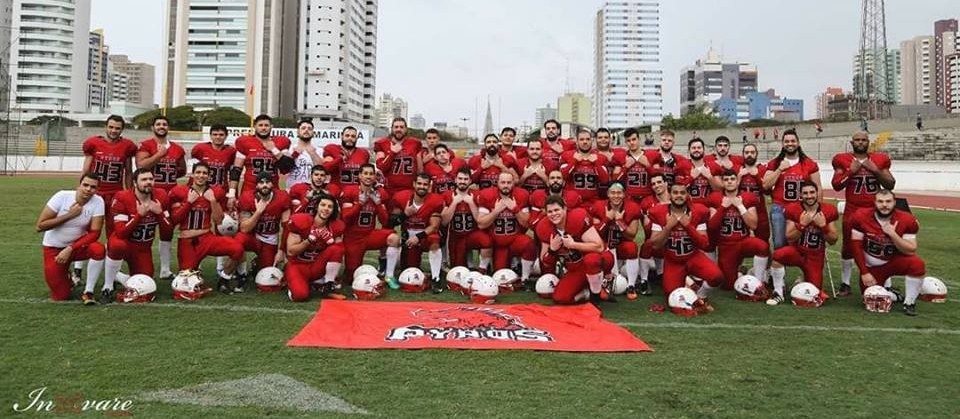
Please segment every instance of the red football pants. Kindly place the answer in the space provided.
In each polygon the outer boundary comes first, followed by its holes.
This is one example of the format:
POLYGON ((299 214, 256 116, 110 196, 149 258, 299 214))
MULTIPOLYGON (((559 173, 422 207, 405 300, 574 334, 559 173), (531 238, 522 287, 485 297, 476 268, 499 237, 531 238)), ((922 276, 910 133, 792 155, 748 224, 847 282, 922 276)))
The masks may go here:
MULTIPOLYGON (((553 293, 553 301, 558 304, 572 304, 576 302, 575 299, 589 284, 587 279, 587 275, 601 275, 605 266, 611 266, 613 263, 613 254, 607 250, 602 253, 586 253, 579 263, 566 263, 565 266, 566 271, 560 279, 553 293)), ((556 266, 556 259, 551 255, 547 255, 541 259, 541 266, 556 266)))
POLYGON ((313 262, 304 262, 293 260, 287 264, 284 270, 284 279, 286 280, 290 299, 295 302, 300 302, 308 300, 310 295, 310 283, 325 276, 326 272, 326 265, 329 263, 339 263, 343 260, 344 254, 344 247, 338 244, 334 244, 324 249, 313 262))
POLYGON ((69 276, 69 272, 70 262, 91 259, 99 261, 104 259, 105 255, 105 250, 103 245, 97 241, 88 245, 74 249, 71 254, 70 260, 64 264, 57 264, 54 258, 64 249, 51 247, 43 247, 44 273, 44 277, 50 291, 51 299, 55 301, 69 300, 71 290, 73 284, 69 276))
POLYGON ((387 248, 387 240, 390 235, 396 233, 392 230, 388 229, 377 229, 373 230, 346 234, 344 238, 344 252, 345 272, 351 275, 362 263, 365 252, 369 250, 378 250, 387 248))
MULTIPOLYGON (((897 254, 891 258, 888 262, 882 265, 868 268, 869 273, 873 275, 878 285, 882 286, 889 277, 901 275, 915 277, 923 277, 926 275, 925 268, 925 263, 922 259, 915 255, 907 255, 897 254)), ((866 288, 861 280, 860 287, 862 293, 866 288)))
POLYGON ((430 247, 434 245, 439 245, 441 239, 438 233, 426 235, 425 240, 421 241, 417 246, 411 247, 407 247, 404 249, 405 255, 404 267, 420 267, 423 251, 429 251, 430 247))
POLYGON ((769 243, 755 237, 747 237, 735 242, 722 242, 718 244, 718 257, 717 264, 724 276, 723 289, 732 290, 739 273, 738 269, 746 257, 761 256, 769 256, 769 243))
POLYGON ((242 233, 238 233, 234 239, 242 245, 245 251, 253 252, 257 254, 256 260, 257 265, 257 269, 261 269, 265 267, 273 266, 278 250, 278 245, 274 245, 262 242, 254 234, 242 233))
POLYGON ((201 261, 207 256, 227 256, 238 263, 242 260, 244 251, 243 246, 237 241, 230 237, 218 236, 211 233, 205 233, 203 235, 191 238, 179 238, 178 243, 177 254, 179 269, 183 270, 188 269, 198 269, 201 261))
POLYGON ((793 245, 788 245, 775 250, 773 254, 773 260, 786 266, 795 266, 800 268, 803 273, 804 281, 814 284, 818 289, 822 289, 823 271, 825 259, 825 254, 816 252, 804 252, 793 245))
POLYGON ((717 287, 723 284, 724 278, 723 274, 717 264, 701 251, 697 250, 692 255, 684 261, 675 261, 664 258, 663 269, 663 290, 666 296, 676 289, 684 286, 687 275, 694 276, 703 280, 712 287, 717 287))
POLYGON ((154 272, 154 265, 152 257, 152 243, 146 243, 134 244, 118 237, 111 236, 108 242, 107 251, 107 255, 114 260, 122 260, 127 263, 130 275, 143 274, 153 277, 154 272))
POLYGON ((493 248, 493 271, 510 267, 510 259, 514 256, 519 256, 523 259, 530 260, 536 260, 537 250, 531 237, 524 234, 517 233, 507 236, 498 236, 494 235, 492 240, 493 248))
POLYGON ((463 236, 459 236, 451 234, 448 239, 448 245, 449 257, 451 262, 451 266, 467 266, 467 261, 468 251, 474 249, 483 249, 492 247, 492 242, 490 237, 485 231, 479 230, 475 230, 463 236))

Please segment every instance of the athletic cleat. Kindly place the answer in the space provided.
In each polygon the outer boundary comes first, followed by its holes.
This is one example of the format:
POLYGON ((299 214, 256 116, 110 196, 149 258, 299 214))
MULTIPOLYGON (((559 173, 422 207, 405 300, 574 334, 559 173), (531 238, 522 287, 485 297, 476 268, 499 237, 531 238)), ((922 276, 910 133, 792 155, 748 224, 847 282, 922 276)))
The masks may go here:
POLYGON ((601 290, 599 294, 600 296, 601 301, 612 303, 616 303, 617 301, 613 294, 609 292, 606 288, 601 288, 601 290))
POLYGON ((917 304, 904 304, 903 307, 903 313, 909 316, 917 316, 916 305, 917 304))
POLYGON ((71 273, 70 279, 71 279, 74 288, 81 284, 82 269, 76 268, 74 268, 71 273))
POLYGON ((442 293, 444 288, 440 278, 434 278, 431 282, 431 287, 433 295, 434 294, 438 294, 442 293))
POLYGON ((81 300, 83 305, 96 305, 97 303, 96 299, 93 293, 88 292, 84 292, 81 296, 81 300))
POLYGON ((335 300, 346 300, 347 298, 345 295, 337 291, 336 284, 334 283, 327 283, 323 285, 322 298, 330 299, 335 300))
POLYGON ((784 300, 783 296, 778 292, 773 292, 771 298, 770 298, 766 300, 766 304, 772 306, 778 305, 779 304, 783 302, 784 300))
POLYGON ((840 288, 837 294, 837 297, 846 297, 851 295, 851 286, 848 284, 841 284, 840 288))
POLYGON ((652 295, 652 292, 649 281, 644 281, 639 283, 638 288, 639 288, 639 292, 641 295, 648 296, 652 295))
POLYGON ((898 288, 894 287, 888 287, 885 289, 893 295, 893 302, 902 302, 904 301, 903 294, 898 288))
POLYGON ((694 307, 698 314, 703 314, 710 313, 714 311, 714 307, 705 299, 701 299, 698 303, 696 303, 694 307))
POLYGON ((100 304, 109 304, 113 302, 114 300, 114 291, 111 289, 103 289, 100 296, 99 301, 100 304))
POLYGON ((159 276, 159 279, 165 281, 172 281, 174 278, 174 274, 171 272, 161 272, 159 276))
POLYGON ((219 276, 218 281, 218 289, 221 294, 229 295, 233 293, 233 289, 230 284, 230 280, 219 276))
POLYGON ((626 292, 626 298, 629 300, 636 300, 638 297, 638 290, 637 292, 636 286, 631 285, 627 287, 626 292))
POLYGON ((399 283, 397 279, 392 277, 386 277, 385 281, 389 287, 389 288, 394 290, 398 290, 400 287, 399 283))
POLYGON ((592 293, 591 291, 589 298, 589 303, 593 305, 599 309, 601 301, 602 301, 601 296, 599 293, 592 293))
POLYGON ((247 275, 236 274, 235 277, 237 281, 235 286, 233 290, 236 293, 242 293, 245 291, 245 287, 248 280, 247 275))

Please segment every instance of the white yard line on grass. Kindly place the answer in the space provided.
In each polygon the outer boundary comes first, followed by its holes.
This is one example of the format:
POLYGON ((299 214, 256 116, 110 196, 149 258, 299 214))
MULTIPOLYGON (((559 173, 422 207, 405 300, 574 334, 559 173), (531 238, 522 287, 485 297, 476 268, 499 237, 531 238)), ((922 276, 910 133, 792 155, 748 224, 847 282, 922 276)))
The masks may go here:
MULTIPOLYGON (((887 328, 844 326, 773 325, 747 324, 705 323, 704 324, 675 322, 664 323, 652 322, 613 322, 621 326, 641 328, 703 329, 713 329, 717 330, 730 329, 754 330, 799 331, 830 332, 892 333, 937 334, 960 335, 960 329, 926 328, 887 328)), ((134 307, 155 308, 174 308, 188 310, 196 310, 265 313, 305 315, 314 315, 317 311, 305 309, 290 309, 263 307, 235 305, 203 305, 187 303, 157 303, 136 304, 134 307)), ((79 304, 75 301, 65 302, 54 302, 46 299, 26 298, 19 299, 0 299, 0 304, 79 304)))

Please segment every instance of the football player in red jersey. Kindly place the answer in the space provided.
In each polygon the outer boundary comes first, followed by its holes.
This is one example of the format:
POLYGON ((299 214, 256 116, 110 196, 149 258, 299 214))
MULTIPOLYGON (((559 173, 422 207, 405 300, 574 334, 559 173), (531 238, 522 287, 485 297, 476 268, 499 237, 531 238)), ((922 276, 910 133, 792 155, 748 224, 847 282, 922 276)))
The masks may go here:
POLYGON ((517 161, 528 156, 527 148, 523 146, 518 146, 514 145, 516 136, 516 131, 511 127, 505 127, 501 130, 500 137, 500 151, 512 157, 514 161, 517 161))
POLYGON ((684 285, 686 276, 696 277, 694 286, 699 297, 706 299, 711 288, 719 286, 723 283, 723 275, 716 263, 704 253, 709 246, 709 239, 707 233, 707 225, 709 218, 709 210, 702 205, 689 202, 686 187, 681 184, 672 184, 669 189, 671 202, 669 205, 659 205, 650 210, 649 217, 652 223, 651 227, 653 234, 651 240, 655 249, 662 249, 664 256, 662 285, 665 296, 669 296, 672 291, 684 285))
POLYGON ((242 245, 231 237, 215 235, 212 229, 222 221, 225 196, 222 189, 218 186, 208 184, 211 169, 204 163, 199 162, 193 165, 192 185, 179 185, 172 189, 169 195, 172 212, 171 222, 179 225, 180 231, 178 242, 178 262, 180 270, 198 269, 203 258, 209 255, 218 256, 227 256, 231 259, 225 263, 223 271, 218 274, 218 287, 221 293, 232 293, 230 282, 237 266, 242 262, 244 250, 242 245))
POLYGON ((544 122, 543 127, 543 138, 539 139, 542 145, 542 158, 554 166, 559 167, 561 155, 566 151, 571 151, 576 149, 576 145, 574 141, 570 139, 564 139, 560 137, 561 133, 560 123, 555 120, 551 119, 544 122))
POLYGON ((214 124, 209 128, 210 142, 201 143, 194 146, 191 150, 191 158, 197 161, 203 162, 209 166, 211 171, 211 177, 210 184, 219 186, 225 189, 229 188, 228 175, 230 168, 236 157, 236 149, 232 146, 226 144, 227 133, 227 127, 222 124, 214 124))
MULTIPOLYGON (((154 118, 152 124, 153 138, 147 139, 142 142, 136 154, 136 160, 137 168, 143 168, 152 170, 154 174, 154 183, 153 188, 168 192, 177 185, 177 179, 186 174, 185 150, 178 144, 167 138, 169 127, 169 120, 163 115, 154 118)), ((170 267, 173 232, 174 228, 172 224, 161 225, 159 237, 160 278, 172 278, 173 274, 170 267)))
POLYGON ((599 189, 600 185, 609 181, 609 175, 606 168, 606 158, 597 152, 593 150, 593 133, 588 129, 581 129, 577 134, 576 149, 564 152, 561 156, 561 165, 560 169, 564 176, 565 188, 581 195, 583 208, 589 208, 599 197, 599 189))
POLYGON ((885 188, 874 193, 875 205, 873 209, 868 208, 860 209, 852 219, 852 244, 853 255, 861 274, 860 288, 862 293, 868 286, 883 285, 892 291, 889 277, 897 275, 905 275, 906 294, 903 303, 904 314, 916 316, 916 300, 919 294, 925 272, 925 262, 916 254, 919 225, 913 214, 895 208, 895 195, 885 188))
POLYGON ((715 190, 720 190, 719 178, 720 172, 719 168, 713 169, 705 162, 704 157, 705 142, 701 139, 695 138, 688 143, 689 161, 689 165, 685 170, 684 177, 687 178, 688 196, 691 202, 706 205, 707 197, 715 190))
POLYGON ((406 255, 403 267, 420 267, 423 250, 427 250, 432 281, 431 286, 433 293, 439 293, 443 290, 441 282, 442 252, 440 247, 441 239, 439 232, 441 223, 441 213, 444 207, 443 198, 438 194, 431 193, 431 178, 427 173, 422 173, 417 176, 413 191, 402 191, 391 197, 393 210, 395 216, 399 215, 403 243, 406 255))
POLYGON ((801 201, 801 187, 804 182, 809 181, 815 184, 822 199, 819 168, 816 162, 804 154, 799 144, 799 138, 795 130, 789 129, 782 133, 782 149, 778 156, 767 163, 767 171, 763 178, 763 190, 771 190, 773 203, 771 207, 770 220, 773 236, 773 247, 776 249, 786 245, 786 220, 784 216, 785 207, 790 204, 801 201))
POLYGON ((600 199, 607 199, 607 190, 611 182, 621 178, 626 162, 627 153, 625 149, 611 147, 611 134, 609 130, 605 128, 599 128, 596 132, 596 152, 605 158, 605 167, 609 177, 607 181, 600 184, 599 189, 599 195, 600 199))
POLYGON ((299 213, 309 213, 314 216, 315 214, 319 197, 323 194, 329 195, 338 200, 341 196, 342 192, 339 186, 332 183, 328 183, 329 179, 327 172, 323 165, 317 164, 311 170, 311 175, 310 182, 295 185, 289 192, 290 204, 294 214, 299 213))
POLYGON ((875 203, 873 197, 881 188, 892 190, 895 185, 895 179, 890 171, 891 162, 886 154, 878 152, 868 153, 870 143, 869 136, 866 132, 858 132, 852 135, 851 144, 853 151, 836 154, 832 161, 834 172, 831 183, 835 191, 845 190, 846 208, 843 215, 842 232, 843 244, 842 248, 841 273, 842 284, 837 296, 846 296, 850 294, 850 279, 854 263, 851 242, 851 226, 853 222, 851 217, 861 209, 874 207, 875 203))
POLYGON ((433 188, 433 193, 442 194, 455 188, 455 179, 458 172, 467 165, 463 159, 455 156, 445 144, 437 144, 434 148, 433 152, 434 158, 425 164, 424 172, 430 175, 433 188))
MULTIPOLYGON (((112 220, 111 207, 114 195, 125 188, 133 188, 132 175, 133 159, 138 149, 134 142, 122 136, 124 128, 124 119, 117 115, 110 115, 106 121, 106 136, 93 136, 84 141, 82 150, 85 157, 82 170, 86 172, 94 173, 99 179, 99 185, 96 189, 96 193, 103 198, 106 208, 105 220, 112 220)), ((71 278, 75 284, 79 282, 84 260, 75 261, 71 278)), ((105 227, 107 238, 112 233, 113 223, 108 221, 105 227)))
POLYGON ((288 260, 284 270, 284 278, 287 282, 288 296, 291 301, 301 302, 309 299, 311 287, 319 289, 324 297, 334 299, 347 299, 344 295, 336 291, 336 279, 341 267, 344 256, 344 241, 345 223, 339 219, 339 206, 333 197, 322 194, 318 200, 318 207, 312 217, 309 213, 294 214, 290 219, 288 236, 286 240, 286 256, 288 260))
POLYGON ((527 156, 519 160, 517 164, 518 171, 520 174, 518 185, 530 193, 548 188, 548 174, 553 171, 560 168, 542 158, 542 143, 538 141, 534 141, 529 143, 526 149, 527 156))
POLYGON ((590 213, 597 231, 604 240, 606 247, 616 252, 617 259, 624 261, 628 285, 626 293, 628 299, 633 300, 637 298, 636 282, 639 274, 638 246, 635 240, 643 216, 639 204, 626 200, 623 184, 615 182, 608 187, 608 200, 597 201, 591 208, 590 213))
POLYGON ((604 267, 611 268, 614 262, 613 254, 604 248, 603 240, 591 221, 589 214, 583 208, 569 209, 560 197, 549 197, 545 209, 548 222, 539 223, 534 231, 539 242, 540 265, 549 272, 561 262, 564 270, 552 296, 554 302, 558 304, 572 304, 578 301, 578 296, 582 295, 585 289, 589 289, 590 301, 596 305, 602 300, 604 267))
MULTIPOLYGON (((762 164, 757 164, 758 152, 758 147, 754 144, 745 144, 742 149, 743 157, 743 163, 738 171, 739 188, 741 192, 749 192, 758 198, 758 204, 757 208, 758 216, 758 227, 754 230, 755 236, 766 242, 769 242, 770 234, 770 230, 769 217, 766 206, 766 200, 763 185, 763 178, 766 173, 766 166, 762 164)), ((762 279, 766 276, 760 275, 755 276, 762 279)), ((758 271, 754 274, 761 274, 758 271)))
POLYGON ((544 209, 547 198, 551 196, 559 196, 564 200, 568 208, 577 208, 583 206, 581 195, 571 190, 565 188, 563 174, 558 170, 552 170, 548 176, 548 189, 535 191, 529 195, 529 224, 532 228, 545 217, 544 209))
MULTIPOLYGON (((711 170, 717 173, 721 173, 725 169, 730 169, 738 173, 743 163, 743 157, 730 154, 730 141, 728 137, 720 135, 715 140, 714 153, 706 155, 704 158, 705 163, 710 166, 711 170)), ((722 182, 717 175, 716 185, 720 185, 722 182)))
POLYGON ((481 254, 481 266, 488 266, 492 256, 492 245, 490 237, 485 231, 478 229, 479 209, 477 203, 476 192, 470 191, 471 178, 469 169, 463 168, 456 175, 456 189, 446 191, 443 195, 445 207, 441 213, 442 225, 448 229, 448 247, 450 261, 452 266, 467 266, 468 251, 472 249, 486 249, 486 254, 481 254))
POLYGON ((368 150, 363 148, 356 148, 358 133, 357 129, 351 126, 346 126, 341 133, 341 144, 329 144, 323 147, 323 164, 330 176, 330 183, 340 186, 341 190, 348 185, 359 185, 360 166, 370 162, 370 154, 368 150))
MULTIPOLYGON (((283 262, 285 253, 278 250, 284 248, 282 228, 286 226, 291 214, 291 201, 287 193, 273 184, 272 177, 269 173, 260 173, 257 177, 256 189, 245 191, 241 197, 238 205, 239 215, 239 231, 234 239, 243 245, 244 250, 256 253, 256 264, 257 270, 270 266, 277 266, 283 262)), ((234 292, 244 292, 247 278, 245 269, 241 266, 234 292)))
POLYGON ((245 135, 236 139, 235 144, 237 155, 229 174, 229 190, 226 195, 228 209, 232 211, 236 209, 236 200, 242 191, 238 186, 242 175, 244 185, 248 188, 256 188, 256 176, 262 172, 270 173, 275 185, 279 184, 279 174, 285 174, 294 168, 296 156, 290 150, 291 143, 288 137, 282 136, 271 136, 272 128, 272 120, 268 115, 260 114, 254 120, 254 136, 245 135))
MULTIPOLYGON (((530 236, 525 234, 529 219, 529 211, 527 207, 528 193, 521 188, 515 187, 514 176, 508 173, 501 173, 496 186, 482 190, 478 193, 477 202, 479 209, 478 228, 487 230, 492 240, 493 271, 509 267, 511 257, 521 256, 521 280, 524 284, 529 278, 532 267, 536 257, 536 249, 530 236)), ((481 264, 481 268, 487 268, 481 264)))
POLYGON ((772 296, 766 303, 774 306, 784 300, 785 284, 785 266, 797 266, 802 270, 804 281, 812 284, 821 290, 821 299, 826 300, 827 294, 822 291, 822 283, 826 246, 834 244, 839 236, 835 223, 838 218, 837 210, 833 205, 822 202, 818 185, 806 180, 800 187, 801 201, 789 204, 783 213, 786 219, 786 238, 789 244, 774 251, 771 272, 774 287, 772 296))
POLYGON ((382 226, 387 226, 389 216, 385 205, 390 195, 382 188, 376 188, 376 168, 371 163, 361 164, 360 184, 345 187, 342 198, 343 220, 346 225, 344 236, 344 262, 346 271, 350 276, 361 264, 366 250, 378 250, 386 248, 385 274, 388 285, 393 289, 399 289, 399 284, 393 275, 400 255, 401 238, 390 228, 377 228, 377 221, 382 226))
POLYGON ((441 139, 440 132, 435 128, 429 128, 424 133, 424 138, 425 146, 421 151, 418 160, 418 168, 422 171, 426 164, 435 161, 436 158, 435 151, 436 146, 440 144, 441 139))
POLYGON ((627 145, 627 149, 624 158, 624 168, 619 178, 626 188, 626 196, 634 202, 639 203, 646 197, 651 195, 652 192, 649 181, 651 173, 651 165, 643 150, 638 131, 633 128, 629 128, 624 131, 624 137, 627 145))
POLYGON ((152 245, 158 228, 171 228, 168 193, 163 189, 154 188, 154 174, 152 169, 141 168, 134 171, 135 187, 118 193, 112 203, 114 219, 110 221, 116 225, 108 241, 108 250, 105 265, 105 277, 101 302, 108 303, 113 300, 113 284, 119 278, 123 284, 127 276, 118 274, 124 261, 128 263, 129 275, 144 274, 152 277, 154 273, 154 265, 152 257, 152 245))
POLYGON ((721 175, 722 183, 722 191, 714 192, 708 197, 707 202, 711 215, 708 225, 713 240, 717 245, 718 266, 723 273, 725 280, 723 287, 728 290, 733 289, 734 283, 738 277, 738 269, 745 257, 753 256, 754 273, 764 273, 757 278, 764 278, 769 256, 769 243, 751 235, 758 225, 758 198, 750 192, 743 192, 739 190, 737 173, 730 169, 723 169, 721 175))
POLYGON ((496 185, 500 173, 508 173, 518 179, 516 162, 511 156, 499 150, 499 138, 494 134, 487 134, 484 139, 484 149, 479 153, 471 157, 468 162, 468 166, 471 170, 473 174, 473 182, 481 189, 489 188, 496 185))
MULTIPOLYGON (((311 118, 302 118, 297 125, 297 141, 295 145, 292 145, 292 155, 296 156, 294 159, 294 164, 285 179, 285 185, 288 192, 296 185, 310 182, 312 168, 316 165, 321 164, 323 158, 316 147, 311 143, 315 132, 313 122, 311 118)), ((275 186, 279 187, 279 183, 275 186)))
POLYGON ((374 144, 374 148, 376 155, 376 167, 385 175, 385 182, 384 186, 387 192, 391 196, 401 191, 412 189, 418 170, 419 159, 422 148, 422 144, 419 139, 407 136, 407 125, 405 119, 399 117, 393 119, 391 127, 391 136, 377 140, 374 144))
POLYGON ((662 173, 666 182, 671 185, 678 183, 686 184, 686 180, 682 178, 683 174, 688 174, 690 165, 688 159, 682 155, 673 152, 675 141, 675 134, 669 130, 662 130, 660 133, 660 144, 658 149, 653 149, 645 150, 644 154, 653 169, 662 173))
POLYGON ((669 205, 671 201, 669 186, 660 172, 653 172, 649 179, 651 189, 654 194, 646 196, 641 202, 640 206, 643 216, 643 227, 645 239, 640 248, 639 261, 640 268, 639 273, 639 283, 636 290, 642 295, 651 295, 652 291, 648 280, 650 271, 657 268, 657 274, 662 274, 663 260, 663 249, 655 249, 652 239, 652 222, 649 216, 652 209, 660 205, 669 205))

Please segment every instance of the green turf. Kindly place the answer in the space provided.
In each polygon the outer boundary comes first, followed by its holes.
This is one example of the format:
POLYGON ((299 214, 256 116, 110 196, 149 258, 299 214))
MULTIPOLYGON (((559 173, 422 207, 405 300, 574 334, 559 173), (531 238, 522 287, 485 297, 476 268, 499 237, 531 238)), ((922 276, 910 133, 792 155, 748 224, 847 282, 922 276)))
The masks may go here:
MULTIPOLYGON (((0 418, 13 415, 12 404, 26 402, 29 391, 46 385, 49 395, 63 398, 79 395, 89 399, 128 399, 145 392, 273 373, 284 374, 382 417, 690 417, 768 418, 775 417, 958 417, 960 411, 960 362, 954 352, 960 343, 960 304, 952 300, 944 304, 919 303, 920 316, 912 319, 897 312, 886 315, 867 314, 853 298, 830 302, 818 310, 803 310, 787 305, 775 307, 739 302, 723 292, 714 298, 715 313, 690 319, 647 312, 648 305, 663 299, 651 297, 609 306, 604 315, 614 321, 633 324, 629 328, 657 351, 649 354, 582 354, 518 351, 413 350, 359 351, 288 348, 283 345, 310 319, 318 301, 294 305, 278 294, 215 296, 179 307, 173 306, 166 283, 160 283, 159 305, 82 307, 79 303, 49 304, 41 272, 39 236, 32 229, 43 203, 55 190, 74 187, 73 178, 0 178, 3 220, 0 224, 0 260, 5 272, 0 286, 0 309, 5 327, 0 329, 0 418), (863 329, 832 330, 684 328, 692 324, 854 327, 863 329), (228 310, 240 306, 298 310, 266 312, 228 310), (942 333, 908 333, 894 329, 940 329, 942 333)), ((921 254, 927 261, 929 274, 944 278, 952 289, 960 289, 954 274, 960 266, 955 249, 960 233, 960 215, 919 210, 921 254)), ((318 413, 248 407, 203 407, 134 400, 132 415, 139 417, 317 417, 318 413)), ((386 299, 464 300, 456 295, 392 295, 386 299)), ((506 303, 541 301, 527 294, 512 294, 499 300, 506 303)), ((839 284, 839 259, 831 253, 834 275, 839 284)), ((206 275, 212 277, 212 263, 205 263, 206 275)))

